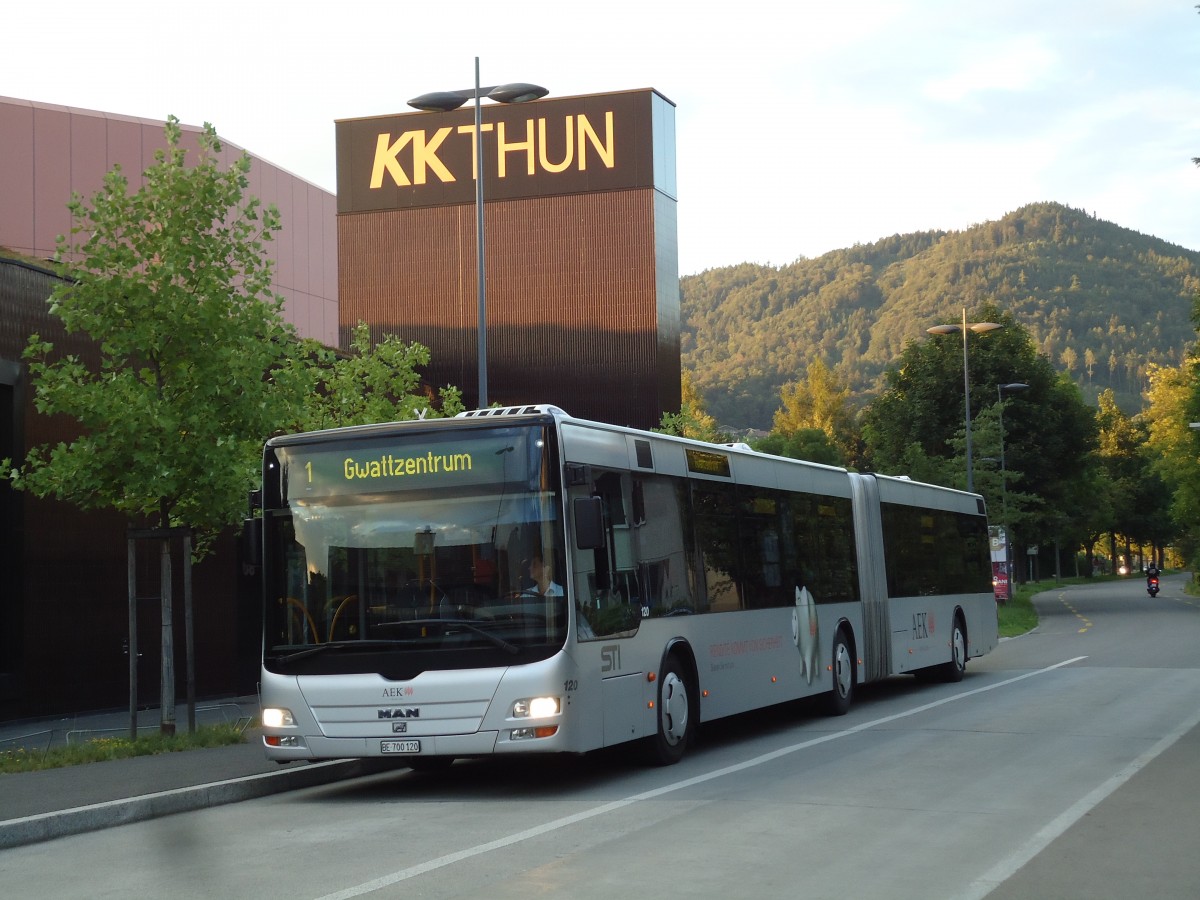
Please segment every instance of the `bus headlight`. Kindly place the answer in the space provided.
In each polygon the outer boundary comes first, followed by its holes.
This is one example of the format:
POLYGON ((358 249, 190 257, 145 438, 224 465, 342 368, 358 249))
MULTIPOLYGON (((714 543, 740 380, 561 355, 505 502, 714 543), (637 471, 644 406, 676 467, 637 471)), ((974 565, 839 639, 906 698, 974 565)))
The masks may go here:
POLYGON ((516 701, 513 706, 512 713, 512 718, 539 718, 556 715, 560 712, 560 701, 558 697, 536 697, 516 701))
POLYGON ((294 727, 296 723, 293 715, 289 710, 281 708, 264 708, 261 712, 262 725, 269 728, 294 727))

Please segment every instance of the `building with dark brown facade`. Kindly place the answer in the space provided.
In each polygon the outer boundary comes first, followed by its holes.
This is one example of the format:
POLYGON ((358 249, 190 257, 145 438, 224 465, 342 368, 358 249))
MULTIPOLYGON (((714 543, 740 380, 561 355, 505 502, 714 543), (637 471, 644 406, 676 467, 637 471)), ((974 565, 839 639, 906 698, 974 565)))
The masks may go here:
MULTIPOLYGON (((503 405, 539 402, 559 405, 574 415, 641 427, 657 426, 664 412, 680 409, 680 338, 673 103, 651 89, 482 107, 486 310, 487 400, 503 405)), ((477 403, 478 321, 474 107, 472 103, 454 112, 418 112, 337 122, 339 327, 343 339, 359 320, 369 323, 374 340, 391 333, 431 347, 428 383, 461 387, 469 408, 477 403)))
MULTIPOLYGON (((129 698, 126 521, 114 513, 84 513, 69 505, 16 492, 0 477, 0 719, 19 719, 125 706, 129 698)), ((103 175, 119 163, 135 190, 141 172, 154 163, 154 151, 165 146, 162 122, 0 97, 0 245, 23 258, 0 258, 0 458, 21 458, 24 448, 73 438, 70 423, 38 415, 22 354, 32 333, 43 335, 59 350, 93 362, 99 357, 86 336, 66 334, 46 303, 58 279, 45 259, 55 254, 56 236, 71 229, 67 204, 74 192, 90 198, 102 185, 103 175)), ((301 334, 334 346, 338 340, 334 195, 255 157, 247 192, 279 207, 284 228, 265 250, 275 263, 273 289, 285 297, 285 315, 301 334)), ((252 693, 257 680, 261 622, 258 593, 239 565, 232 535, 226 535, 194 572, 197 693, 202 697, 252 693)), ((137 616, 139 702, 158 702, 160 625, 157 560, 149 547, 139 560, 137 616)), ((184 696, 183 615, 174 615, 179 696, 184 696)), ((199 129, 183 125, 185 147, 199 129)), ((227 162, 243 152, 226 142, 227 162)), ((181 582, 173 593, 182 598, 181 582)))

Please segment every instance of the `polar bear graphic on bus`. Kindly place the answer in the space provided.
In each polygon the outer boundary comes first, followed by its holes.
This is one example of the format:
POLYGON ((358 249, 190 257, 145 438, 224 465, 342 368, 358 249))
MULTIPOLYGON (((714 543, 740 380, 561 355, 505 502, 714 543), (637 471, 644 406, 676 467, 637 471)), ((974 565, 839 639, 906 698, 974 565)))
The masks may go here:
POLYGON ((819 643, 819 630, 816 605, 810 592, 804 587, 797 586, 795 592, 795 605, 792 618, 793 637, 800 654, 802 674, 810 686, 817 678, 816 672, 819 643))

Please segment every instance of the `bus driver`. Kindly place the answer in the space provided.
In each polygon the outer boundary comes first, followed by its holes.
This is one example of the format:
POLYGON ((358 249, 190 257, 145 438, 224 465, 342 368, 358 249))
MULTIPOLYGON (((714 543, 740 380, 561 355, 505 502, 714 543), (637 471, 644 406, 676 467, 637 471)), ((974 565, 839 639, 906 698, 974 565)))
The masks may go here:
POLYGON ((563 588, 553 580, 552 564, 543 560, 540 554, 536 554, 530 558, 528 573, 534 584, 531 592, 548 597, 563 597, 563 588))

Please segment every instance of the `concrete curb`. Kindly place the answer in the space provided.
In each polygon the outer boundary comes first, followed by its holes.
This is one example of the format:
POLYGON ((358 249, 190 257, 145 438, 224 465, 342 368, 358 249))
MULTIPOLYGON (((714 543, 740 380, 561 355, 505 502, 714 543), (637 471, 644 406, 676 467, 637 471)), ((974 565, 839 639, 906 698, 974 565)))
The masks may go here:
POLYGON ((19 818, 0 822, 0 850, 51 840, 57 838, 209 807, 305 788, 317 786, 376 773, 382 769, 376 760, 355 759, 318 762, 272 772, 242 777, 19 818))

